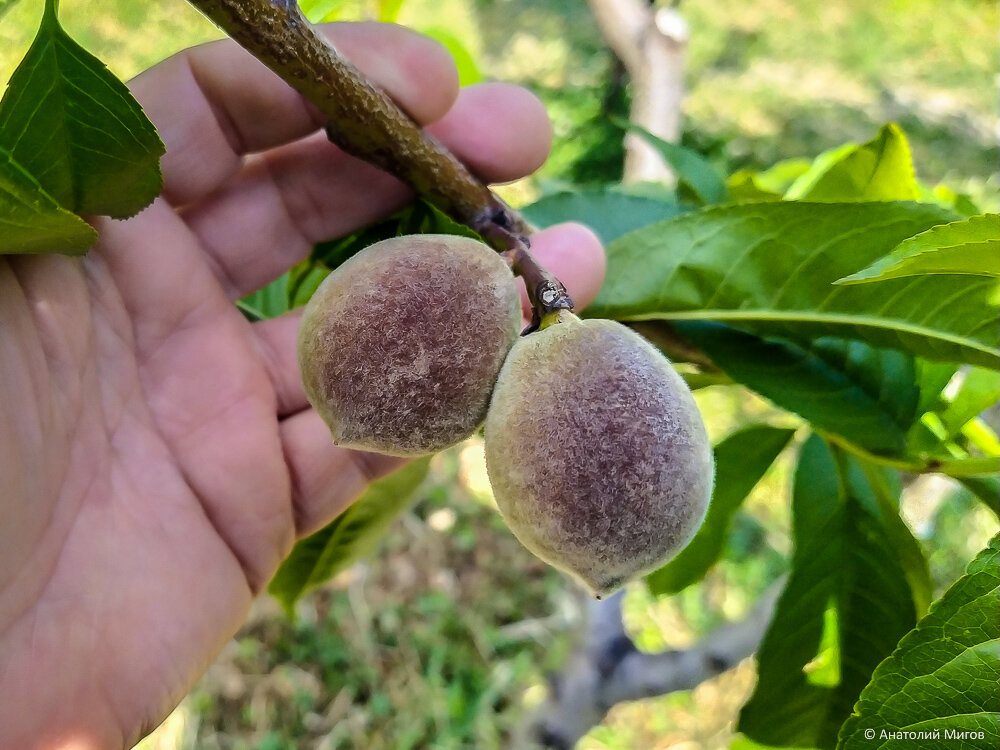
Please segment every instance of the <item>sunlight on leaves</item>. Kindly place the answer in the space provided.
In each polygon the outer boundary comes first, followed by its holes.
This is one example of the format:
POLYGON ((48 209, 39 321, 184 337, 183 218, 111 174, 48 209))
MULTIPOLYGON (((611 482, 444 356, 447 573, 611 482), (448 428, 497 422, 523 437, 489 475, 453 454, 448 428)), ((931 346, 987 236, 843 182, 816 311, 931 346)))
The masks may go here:
POLYGON ((969 276, 937 275, 895 279, 876 285, 833 286, 834 281, 878 259, 906 239, 955 217, 937 206, 902 202, 837 204, 774 202, 708 207, 627 234, 608 246, 608 272, 599 296, 584 315, 625 320, 713 320, 734 325, 757 334, 801 341, 824 336, 861 340, 877 347, 900 349, 931 360, 969 363, 992 368, 1000 366, 1000 334, 995 280, 969 276))
POLYGON ((935 227, 904 241, 888 254, 863 270, 834 282, 843 285, 877 282, 889 279, 927 274, 963 274, 992 277, 1000 277, 1000 215, 987 214, 935 227))
POLYGON ((163 187, 158 161, 165 149, 153 126, 124 84, 114 77, 100 61, 77 44, 63 30, 56 17, 56 0, 48 0, 38 34, 12 78, 0 104, 0 142, 60 205, 79 214, 108 215, 119 219, 132 216, 151 202, 163 187))
POLYGON ((840 734, 838 748, 877 748, 890 746, 881 731, 926 731, 917 744, 922 748, 980 747, 993 749, 1000 744, 1000 699, 996 690, 1000 675, 1000 599, 998 593, 1000 582, 1000 537, 994 537, 985 550, 972 561, 965 574, 931 607, 930 611, 901 641, 890 657, 878 666, 870 683, 862 692, 854 713, 844 725, 840 734), (973 733, 963 741, 955 739, 954 733, 973 733))
POLYGON ((0 147, 0 254, 59 253, 73 255, 84 254, 97 239, 97 232, 79 217, 60 207, 57 203, 28 172, 21 167, 6 150, 0 147))

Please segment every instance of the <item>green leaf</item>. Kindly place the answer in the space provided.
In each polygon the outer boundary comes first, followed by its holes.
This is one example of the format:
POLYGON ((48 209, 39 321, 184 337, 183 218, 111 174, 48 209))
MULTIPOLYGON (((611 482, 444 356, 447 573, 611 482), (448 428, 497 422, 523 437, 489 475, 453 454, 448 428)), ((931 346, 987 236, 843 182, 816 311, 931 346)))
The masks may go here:
POLYGON ((920 392, 917 410, 920 414, 932 409, 940 401, 941 393, 954 376, 958 368, 952 363, 933 362, 917 358, 916 362, 917 372, 917 381, 920 392))
POLYGON ((423 200, 418 200, 406 208, 384 219, 344 237, 318 243, 313 249, 310 258, 331 270, 336 268, 355 254, 372 244, 389 238, 407 235, 432 233, 458 235, 482 240, 477 233, 465 226, 454 221, 438 209, 423 200))
POLYGON ((656 149, 675 172, 679 187, 686 185, 701 204, 711 204, 723 202, 728 199, 728 190, 725 182, 710 162, 697 152, 664 140, 637 125, 613 118, 614 122, 628 131, 638 135, 656 149))
POLYGON ((821 202, 918 200, 920 192, 915 176, 909 145, 903 132, 894 122, 881 127, 878 134, 870 141, 859 146, 850 145, 823 155, 817 160, 815 168, 801 178, 789 188, 785 199, 821 202))
POLYGON ((278 317, 289 310, 287 286, 290 274, 286 273, 266 286, 248 295, 239 301, 240 307, 254 318, 258 320, 278 317))
POLYGON ((398 471, 372 484, 365 493, 327 526, 296 544, 288 558, 281 565, 268 587, 269 592, 291 616, 296 601, 308 590, 325 582, 374 550, 389 525, 408 507, 414 494, 427 475, 430 457, 414 460, 398 471))
POLYGON ((562 192, 547 196, 520 210, 527 220, 542 228, 567 221, 577 221, 587 224, 606 244, 631 231, 680 214, 685 210, 676 203, 645 196, 629 194, 616 189, 603 188, 572 192, 562 192))
POLYGON ((974 456, 958 458, 935 457, 933 469, 938 472, 958 479, 973 478, 985 478, 1000 472, 1000 458, 993 456, 982 457, 974 456))
POLYGON ((899 452, 904 448, 907 432, 914 419, 919 394, 913 358, 903 352, 872 347, 862 342, 828 338, 821 338, 801 345, 787 340, 760 337, 725 324, 703 321, 681 321, 673 324, 678 332, 701 349, 731 378, 754 390, 780 407, 795 413, 824 430, 836 433, 872 451, 899 452))
POLYGON ((946 445, 956 439, 970 422, 1000 399, 1000 377, 995 371, 978 368, 970 368, 961 376, 961 382, 956 393, 949 400, 938 397, 911 432, 908 443, 912 452, 919 453, 941 452, 948 450, 946 445))
POLYGON ((956 436, 967 423, 997 403, 1000 398, 1000 378, 996 372, 979 368, 970 368, 965 374, 957 392, 940 415, 941 421, 947 432, 948 437, 956 436))
POLYGON ((921 186, 922 193, 920 198, 920 202, 935 202, 948 208, 963 216, 975 216, 983 213, 982 209, 977 206, 968 195, 956 192, 944 184, 940 184, 931 189, 921 186))
POLYGON ((995 748, 1000 746, 1000 693, 997 688, 1000 677, 1000 574, 1000 535, 972 561, 963 577, 956 581, 875 672, 872 681, 861 694, 853 715, 846 721, 840 734, 838 748, 922 748, 995 748), (894 732, 916 732, 918 736, 893 738, 894 732))
POLYGON ((967 446, 970 453, 974 451, 980 453, 985 456, 1000 457, 1000 438, 983 417, 978 417, 968 422, 962 427, 960 441, 967 446))
POLYGON ((377 16, 379 22, 392 23, 396 22, 404 0, 378 0, 377 5, 378 9, 377 16))
POLYGON ((897 555, 907 580, 913 600, 916 616, 920 617, 927 611, 933 597, 934 589, 927 560, 921 546, 899 514, 901 487, 899 472, 858 460, 865 481, 860 481, 860 476, 854 476, 854 491, 857 495, 874 501, 878 507, 888 540, 897 555))
POLYGON ((0 148, 0 254, 28 254, 53 252, 74 255, 84 254, 97 239, 97 232, 80 218, 61 208, 33 177, 19 165, 5 149, 0 148))
POLYGON ((827 150, 815 157, 807 169, 789 184, 783 196, 784 200, 800 200, 817 182, 822 176, 845 157, 850 154, 857 148, 857 144, 848 143, 827 150))
POLYGON ((768 169, 760 172, 740 170, 732 174, 726 181, 732 199, 737 202, 758 201, 773 201, 782 200, 785 192, 794 181, 810 170, 811 162, 804 159, 789 159, 777 163, 768 169))
POLYGON ((785 193, 794 182, 811 168, 812 163, 809 159, 799 158, 793 158, 777 162, 765 170, 755 174, 756 181, 766 190, 781 194, 785 193))
POLYGON ((330 269, 320 262, 308 257, 288 271, 287 302, 289 309, 299 307, 307 303, 322 282, 330 274, 330 269))
POLYGON ((747 202, 780 201, 783 197, 781 193, 768 190, 761 185, 757 174, 747 170, 741 170, 730 175, 726 182, 730 198, 734 202, 740 203, 747 202))
POLYGON ((448 51, 453 59, 459 74, 459 86, 464 87, 482 82, 484 77, 476 62, 475 58, 466 45, 462 38, 446 28, 435 26, 426 27, 422 26, 417 28, 420 33, 430 37, 441 43, 448 51))
POLYGON ((712 372, 704 372, 687 370, 675 367, 691 391, 699 390, 707 387, 721 385, 732 385, 733 381, 729 377, 722 373, 712 372))
POLYGON ((2 19, 8 11, 12 9, 20 0, 0 0, 0 19, 2 19))
POLYGON ((700 580, 720 556, 734 515, 748 494, 761 479, 794 434, 794 430, 757 425, 739 431, 729 436, 715 447, 715 485, 706 518, 692 541, 672 560, 645 579, 653 595, 663 595, 675 593, 700 580))
POLYGON ((782 202, 722 206, 702 209, 629 233, 608 246, 608 273, 602 290, 586 315, 623 320, 714 320, 731 323, 761 335, 772 335, 801 341, 826 336, 863 340, 877 347, 902 349, 929 359, 965 362, 996 368, 1000 363, 1000 331, 996 325, 1000 301, 994 280, 963 276, 929 276, 890 280, 878 285, 832 286, 834 280, 875 260, 904 239, 950 219, 952 215, 939 207, 912 203, 817 204, 782 202))
POLYGON ((738 729, 756 742, 777 746, 834 747, 839 729, 879 662, 891 653, 899 639, 915 622, 914 605, 905 575, 886 529, 882 514, 857 464, 834 452, 818 437, 812 436, 803 447, 795 477, 793 512, 795 547, 791 574, 758 653, 758 685, 740 714, 738 729))
POLYGON ((352 4, 354 0, 300 0, 299 5, 303 14, 313 23, 327 22, 337 20, 345 7, 352 4))
POLYGON ((889 254, 862 270, 838 280, 836 284, 858 284, 926 274, 964 274, 995 277, 1000 276, 1000 217, 996 214, 985 214, 960 221, 934 227, 901 243, 889 254))
POLYGON ((372 244, 398 235, 400 217, 396 215, 364 228, 345 237, 318 243, 314 246, 309 259, 315 263, 320 263, 329 270, 335 269, 351 257, 372 244))
POLYGON ((422 199, 418 199, 413 205, 411 213, 401 222, 398 231, 398 235, 423 234, 446 234, 466 237, 482 241, 482 237, 469 227, 454 220, 436 207, 422 199))
POLYGON ((71 39, 57 22, 55 0, 47 0, 42 22, 34 41, 12 78, 0 105, 0 147, 6 148, 60 205, 77 213, 130 217, 149 204, 163 188, 159 160, 165 149, 154 128, 125 86, 96 58, 71 39))

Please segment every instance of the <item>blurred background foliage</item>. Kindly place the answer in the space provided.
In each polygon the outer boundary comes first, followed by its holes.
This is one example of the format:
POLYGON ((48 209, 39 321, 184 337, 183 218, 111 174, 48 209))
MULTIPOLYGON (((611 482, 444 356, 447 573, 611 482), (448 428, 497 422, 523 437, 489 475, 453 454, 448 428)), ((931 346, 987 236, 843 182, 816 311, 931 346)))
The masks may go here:
MULTIPOLYGON (((435 458, 416 505, 393 526, 376 554, 299 603, 295 622, 287 620, 273 601, 261 600, 245 626, 178 710, 141 746, 144 750, 342 748, 380 750, 502 748, 544 694, 546 673, 559 668, 582 608, 574 587, 519 547, 493 509, 479 441, 472 441, 435 458)), ((987 211, 997 208, 996 88, 998 7, 992 0, 705 0, 680 6, 690 29, 683 143, 707 155, 722 172, 765 168, 782 159, 810 157, 847 141, 866 142, 884 121, 895 120, 906 130, 922 180, 969 194, 987 211)), ((562 187, 616 182, 621 176, 621 131, 609 117, 628 113, 628 89, 583 0, 302 0, 313 18, 394 20, 438 37, 457 57, 464 85, 497 78, 523 83, 545 100, 557 133, 551 159, 533 178, 503 189, 510 201, 521 204, 562 187)), ((640 585, 629 591, 625 608, 627 626, 641 649, 682 648, 717 623, 741 616, 781 570, 789 549, 787 493, 792 459, 787 451, 755 490, 737 518, 722 561, 703 582, 674 597, 655 600, 640 585)), ((729 747, 733 718, 753 687, 753 666, 747 663, 691 691, 618 707, 578 746, 584 750, 729 747)), ((222 36, 183 0, 62 0, 61 17, 69 33, 125 80, 186 46, 222 36)), ((904 493, 903 516, 925 544, 938 594, 953 580, 996 529, 996 519, 966 491, 942 481, 920 479, 904 493)), ((740 388, 708 387, 696 393, 714 442, 749 421, 788 425, 788 417, 740 388)), ((0 19, 0 81, 6 82, 34 34, 43 7, 37 0, 22 0, 0 19)))
MULTIPOLYGON (((1000 12, 992 0, 833 0, 704 0, 680 6, 691 31, 687 58, 684 144, 709 155, 727 175, 740 168, 763 169, 781 159, 812 156, 846 141, 866 142, 884 121, 897 121, 908 134, 922 178, 931 185, 941 181, 992 206, 996 188, 996 82, 1000 12)), ((627 114, 627 94, 620 74, 582 0, 302 0, 312 18, 388 18, 438 37, 459 60, 464 83, 498 78, 523 83, 544 99, 555 125, 556 141, 552 156, 530 186, 534 192, 554 182, 597 183, 617 180, 621 167, 620 131, 609 122, 608 114, 627 114)), ((69 33, 125 80, 182 48, 221 36, 214 26, 181 0, 63 0, 60 16, 69 33)), ((5 82, 30 41, 41 14, 41 2, 22 0, 0 21, 0 81, 5 82)))

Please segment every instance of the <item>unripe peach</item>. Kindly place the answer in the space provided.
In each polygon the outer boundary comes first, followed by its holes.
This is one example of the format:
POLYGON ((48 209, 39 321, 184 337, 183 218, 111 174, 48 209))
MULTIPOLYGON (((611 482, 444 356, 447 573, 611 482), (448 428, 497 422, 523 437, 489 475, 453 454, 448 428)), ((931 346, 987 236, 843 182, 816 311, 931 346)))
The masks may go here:
POLYGON ((576 576, 598 597, 612 592, 633 577, 656 569, 688 544, 706 513, 713 482, 713 456, 702 420, 687 385, 662 354, 640 336, 616 321, 581 319, 562 311, 557 322, 518 340, 508 356, 495 387, 485 426, 485 452, 488 472, 498 506, 514 534, 530 550, 550 564, 576 576))
POLYGON ((516 281, 504 260, 487 246, 471 239, 446 235, 417 235, 389 239, 370 246, 341 265, 320 286, 305 308, 298 339, 298 357, 307 398, 330 428, 336 444, 393 455, 410 456, 432 453, 469 437, 484 420, 492 389, 505 357, 518 335, 522 318, 516 281))

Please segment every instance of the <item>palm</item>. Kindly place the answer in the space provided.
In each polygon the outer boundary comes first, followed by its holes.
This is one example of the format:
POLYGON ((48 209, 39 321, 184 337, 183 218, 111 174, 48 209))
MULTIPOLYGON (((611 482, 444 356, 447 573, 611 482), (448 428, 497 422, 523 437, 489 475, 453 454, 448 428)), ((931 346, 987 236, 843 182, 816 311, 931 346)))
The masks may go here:
MULTIPOLYGON (((20 408, 17 419, 4 420, 3 443, 20 449, 1 458, 4 477, 14 477, 15 497, 29 498, 31 506, 6 508, 0 564, 8 596, 0 601, 4 651, 18 656, 7 666, 6 685, 21 684, 25 701, 50 699, 55 688, 66 705, 87 698, 86 714, 129 718, 127 725, 155 722, 176 702, 245 613, 251 598, 294 538, 289 471, 283 459, 275 390, 255 344, 255 334, 237 313, 177 223, 175 236, 161 236, 145 273, 162 280, 185 278, 191 283, 171 300, 149 291, 145 301, 137 295, 131 269, 118 266, 116 256, 131 250, 129 233, 140 232, 170 208, 158 204, 120 234, 109 227, 99 248, 85 259, 21 259, 2 265, 3 320, 21 335, 5 350, 1 402, 20 408), (100 686, 94 691, 94 670, 100 668, 100 686)), ((103 737, 108 746, 124 743, 122 737, 103 737)))
MULTIPOLYGON (((172 59, 137 79, 133 86, 166 143, 163 198, 125 223, 99 220, 100 242, 84 259, 49 256, 0 259, 0 631, 0 747, 126 746, 157 724, 182 697, 244 618, 249 605, 295 540, 329 520, 394 460, 338 449, 304 397, 293 355, 297 315, 249 324, 232 301, 265 284, 303 257, 315 241, 351 230, 403 204, 410 196, 396 181, 341 154, 315 132, 320 124, 290 89, 231 44, 220 42, 172 59)), ((524 92, 494 84, 467 91, 457 103, 454 65, 434 44, 395 27, 356 25, 331 29, 341 50, 374 68, 386 87, 417 120, 435 123, 435 134, 488 179, 512 179, 536 167, 548 148, 544 112, 524 92)), ((537 235, 536 249, 582 303, 594 295, 601 276, 600 247, 587 231, 568 226, 537 235)))

